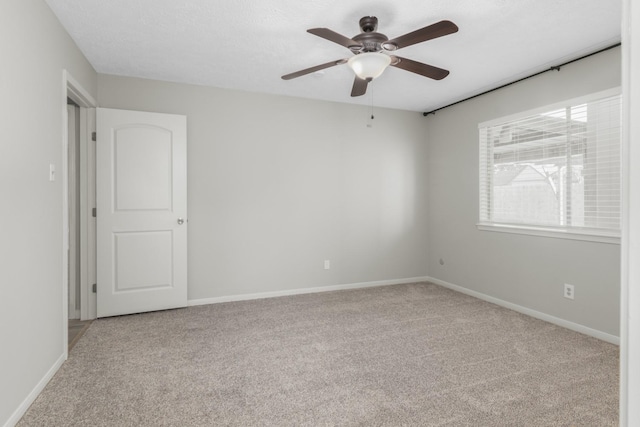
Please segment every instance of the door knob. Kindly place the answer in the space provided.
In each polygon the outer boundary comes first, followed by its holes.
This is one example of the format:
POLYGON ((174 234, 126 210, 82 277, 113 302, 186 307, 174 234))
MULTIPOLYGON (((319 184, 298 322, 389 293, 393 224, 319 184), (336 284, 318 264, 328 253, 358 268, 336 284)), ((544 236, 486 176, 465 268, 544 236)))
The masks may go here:
POLYGON ((177 221, 178 224, 181 225, 184 223, 184 219, 182 218, 178 218, 177 221))

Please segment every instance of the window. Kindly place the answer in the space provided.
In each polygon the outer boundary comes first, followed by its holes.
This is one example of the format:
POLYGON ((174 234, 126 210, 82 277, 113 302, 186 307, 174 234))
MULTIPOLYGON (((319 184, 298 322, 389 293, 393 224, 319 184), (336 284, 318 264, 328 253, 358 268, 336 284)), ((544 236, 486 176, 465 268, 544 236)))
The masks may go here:
POLYGON ((479 125, 480 143, 480 229, 496 227, 518 232, 523 230, 540 231, 572 237, 576 235, 615 237, 620 235, 620 203, 621 197, 620 158, 621 107, 620 95, 615 92, 606 92, 531 112, 485 123, 479 125))

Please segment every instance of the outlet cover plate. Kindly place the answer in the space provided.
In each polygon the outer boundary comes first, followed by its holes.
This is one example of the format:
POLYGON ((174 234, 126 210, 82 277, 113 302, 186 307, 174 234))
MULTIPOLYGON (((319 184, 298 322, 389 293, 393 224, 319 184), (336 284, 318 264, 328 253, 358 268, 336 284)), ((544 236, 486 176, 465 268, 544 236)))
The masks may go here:
POLYGON ((564 284, 564 297, 569 299, 573 300, 575 295, 575 290, 573 285, 569 284, 564 284))

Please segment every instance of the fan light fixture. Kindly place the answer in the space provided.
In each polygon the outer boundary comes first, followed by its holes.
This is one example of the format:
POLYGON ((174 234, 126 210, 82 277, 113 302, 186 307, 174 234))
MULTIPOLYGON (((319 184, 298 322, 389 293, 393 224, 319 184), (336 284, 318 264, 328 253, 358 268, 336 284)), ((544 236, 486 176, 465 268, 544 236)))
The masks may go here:
POLYGON ((352 57, 348 60, 348 64, 358 77, 365 80, 370 81, 380 76, 386 68, 391 62, 391 57, 383 53, 373 52, 367 52, 359 54, 352 57))

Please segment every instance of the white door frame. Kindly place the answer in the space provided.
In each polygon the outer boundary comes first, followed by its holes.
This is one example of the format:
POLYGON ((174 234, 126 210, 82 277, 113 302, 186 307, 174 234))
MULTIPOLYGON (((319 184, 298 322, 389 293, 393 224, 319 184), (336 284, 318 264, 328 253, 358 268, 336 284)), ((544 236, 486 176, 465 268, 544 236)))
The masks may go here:
POLYGON ((92 140, 92 134, 96 129, 96 109, 80 107, 80 169, 79 173, 80 179, 80 291, 80 320, 96 319, 96 304, 97 294, 91 289, 96 282, 96 219, 93 215, 93 210, 96 206, 96 197, 95 144, 92 140))
POLYGON ((623 110, 622 166, 623 188, 622 196, 623 206, 623 216, 621 258, 621 284, 620 379, 620 426, 640 426, 640 407, 637 403, 640 399, 640 266, 638 262, 640 256, 640 172, 637 167, 640 161, 640 123, 632 118, 640 117, 640 56, 638 52, 640 45, 640 5, 632 0, 623 0, 622 39, 622 84, 624 105, 623 110))
MULTIPOLYGON (((62 330, 64 357, 66 361, 68 354, 68 280, 69 276, 68 265, 69 231, 69 208, 68 204, 69 196, 68 182, 69 178, 68 172, 68 125, 67 98, 71 99, 80 106, 80 147, 92 147, 89 143, 91 133, 95 127, 95 120, 92 116, 90 109, 97 107, 97 102, 78 82, 65 68, 62 73, 62 91, 61 95, 62 121, 62 156, 61 160, 62 190, 62 318, 61 326, 62 330)), ((86 200, 86 194, 91 192, 87 185, 91 174, 95 175, 95 168, 87 161, 88 155, 81 163, 80 182, 84 182, 84 195, 81 193, 81 231, 87 232, 89 228, 87 224, 91 211, 86 200)), ((86 237, 89 233, 82 236, 81 242, 81 279, 87 279, 88 267, 91 263, 87 255, 91 253, 86 245, 86 237)), ((89 290, 87 284, 81 280, 81 318, 90 318, 87 293, 89 290)), ((95 259, 95 249, 93 255, 95 259)))

